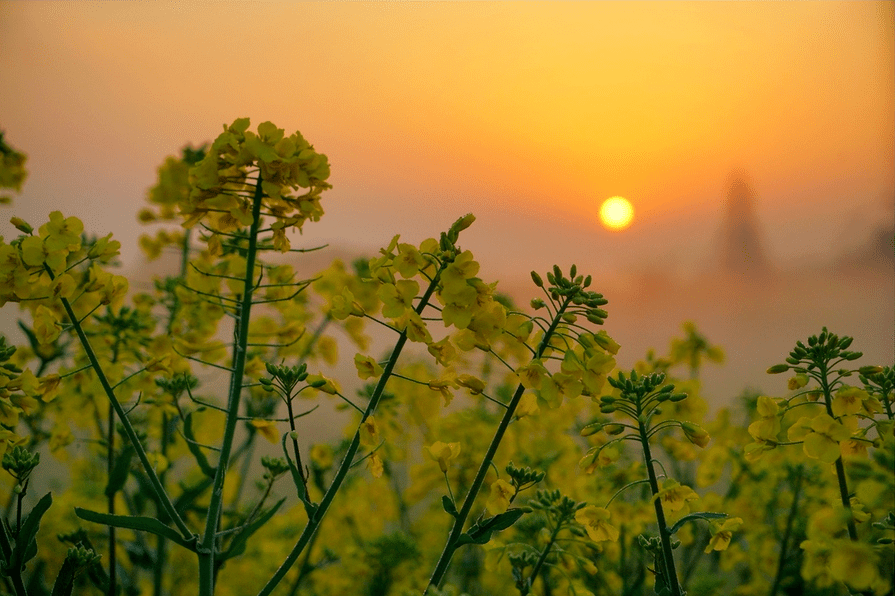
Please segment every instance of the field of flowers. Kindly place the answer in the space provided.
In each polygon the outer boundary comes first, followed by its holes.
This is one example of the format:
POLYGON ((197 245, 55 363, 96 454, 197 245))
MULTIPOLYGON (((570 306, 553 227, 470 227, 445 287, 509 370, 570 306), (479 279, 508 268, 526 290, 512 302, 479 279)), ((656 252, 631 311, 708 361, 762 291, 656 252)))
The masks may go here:
MULTIPOLYGON (((153 230, 139 241, 150 259, 173 251, 181 264, 149 292, 129 292, 129 280, 114 271, 119 242, 56 210, 40 223, 11 218, 21 236, 0 241, 0 302, 5 317, 18 318, 26 341, 17 346, 0 336, 0 439, 3 521, 0 531, 0 593, 20 596, 81 594, 164 595, 541 595, 548 596, 892 594, 895 569, 895 368, 861 361, 860 340, 826 330, 794 340, 790 354, 767 354, 769 373, 780 375, 775 395, 743 394, 737 405, 709 417, 699 380, 701 366, 723 361, 723 352, 688 323, 664 355, 648 354, 630 370, 617 370, 618 344, 599 327, 612 311, 596 280, 571 264, 532 274, 531 304, 517 305, 496 290, 496 280, 479 279, 479 262, 462 245, 462 233, 476 219, 470 214, 416 246, 395 237, 372 259, 333 265, 311 278, 300 280, 293 265, 314 247, 294 247, 291 232, 321 219, 330 164, 299 134, 238 118, 213 143, 165 160, 139 219, 153 230), (31 486, 55 464, 69 471, 63 490, 41 494, 31 486), (309 428, 351 420, 332 443, 308 441, 309 428), (323 374, 341 359, 353 362, 358 379, 339 379, 323 374), (387 330, 391 343, 372 342, 370 325, 387 330), (228 380, 220 387, 201 383, 213 373, 228 380)), ((15 192, 25 180, 25 156, 0 138, 0 186, 15 192)))

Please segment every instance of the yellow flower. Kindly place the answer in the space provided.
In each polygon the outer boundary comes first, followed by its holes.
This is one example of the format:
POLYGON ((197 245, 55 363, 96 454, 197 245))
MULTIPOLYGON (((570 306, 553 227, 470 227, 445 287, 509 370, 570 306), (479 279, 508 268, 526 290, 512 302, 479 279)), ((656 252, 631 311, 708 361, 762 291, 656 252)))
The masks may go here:
POLYGON ((865 391, 856 387, 843 387, 837 391, 835 396, 832 400, 831 406, 834 416, 838 417, 854 415, 860 412, 863 407, 863 403, 869 396, 865 391))
POLYGON ((611 541, 617 541, 619 536, 619 530, 608 523, 610 515, 607 509, 594 506, 588 506, 577 511, 575 517, 576 521, 584 527, 590 539, 596 542, 611 541))
POLYGON ((450 388, 458 388, 455 371, 450 368, 444 370, 440 376, 436 379, 430 380, 427 384, 430 390, 435 391, 440 393, 444 399, 444 405, 449 406, 453 398, 453 394, 450 388))
POLYGON ((595 343, 608 352, 616 356, 621 346, 609 336, 605 330, 601 330, 597 334, 593 334, 591 338, 595 343))
POLYGON ((689 487, 669 478, 663 482, 663 487, 652 499, 659 499, 666 511, 671 512, 675 512, 683 509, 689 501, 699 500, 699 496, 689 487))
POLYGON ((515 372, 521 384, 528 389, 540 389, 543 378, 549 375, 547 371, 539 360, 532 360, 531 362, 518 368, 515 372))
POLYGON ((319 383, 323 383, 321 385, 314 387, 318 390, 329 395, 334 395, 340 392, 340 388, 337 386, 335 381, 327 378, 320 374, 310 374, 306 379, 307 384, 314 386, 319 383))
POLYGON ((251 426, 255 428, 263 437, 273 444, 277 444, 279 440, 280 436, 275 422, 269 420, 259 419, 256 418, 250 421, 251 426))
POLYGON ((457 350, 450 342, 450 337, 446 337, 439 341, 428 344, 427 348, 429 353, 435 358, 437 362, 443 366, 448 366, 457 355, 457 350))
POLYGON ((33 322, 33 327, 34 333, 40 344, 48 344, 53 342, 59 337, 61 330, 56 317, 52 310, 40 304, 35 311, 33 322))
POLYGON ((457 383, 461 386, 467 388, 472 395, 479 395, 485 390, 485 383, 480 379, 471 375, 466 374, 462 374, 457 377, 457 383))
POLYGON ((430 446, 426 446, 425 449, 428 453, 431 459, 438 463, 442 473, 446 473, 448 466, 448 462, 458 456, 461 450, 461 446, 459 442, 449 443, 445 443, 437 441, 430 446))
POLYGON ((510 505, 512 499, 516 493, 515 487, 511 484, 501 479, 498 479, 490 485, 490 495, 486 505, 490 513, 494 515, 506 512, 510 505))
POLYGON ((836 579, 844 582, 855 590, 869 590, 881 581, 876 560, 876 555, 871 545, 849 540, 838 540, 830 553, 829 564, 830 574, 836 579))
POLYGON ((832 464, 841 456, 840 442, 848 440, 851 436, 851 432, 844 426, 825 413, 821 413, 811 420, 810 430, 803 440, 803 450, 807 456, 832 464))
POLYGON ((402 316, 394 321, 395 327, 405 332, 410 341, 429 344, 433 341, 425 322, 414 309, 407 309, 402 316))
POLYGON ((413 300, 419 292, 419 284, 413 280, 400 280, 393 284, 387 283, 380 286, 377 293, 383 304, 383 308, 382 312, 383 316, 391 318, 397 318, 403 315, 406 310, 413 307, 413 300))
POLYGON ((401 243, 397 245, 398 250, 398 254, 394 261, 393 265, 400 275, 406 279, 415 276, 420 268, 424 268, 427 263, 426 259, 422 255, 415 247, 409 244, 401 243))
POLYGON ((788 389, 792 391, 792 390, 796 390, 806 386, 809 380, 808 375, 800 373, 789 379, 788 384, 788 389))
POLYGON ((354 358, 354 362, 357 369, 359 378, 363 380, 379 377, 383 372, 383 368, 371 358, 357 353, 354 358))
POLYGON ((710 436, 709 433, 699 426, 693 423, 684 421, 682 424, 682 428, 686 437, 690 442, 703 448, 706 447, 710 440, 710 436))
POLYGON ((515 417, 518 419, 531 415, 536 414, 540 411, 537 401, 537 397, 531 393, 524 393, 519 400, 515 413, 515 417))
POLYGON ((61 212, 55 211, 50 214, 50 221, 40 227, 40 235, 44 240, 45 248, 48 253, 60 251, 77 251, 81 245, 81 235, 83 231, 83 223, 76 217, 64 218, 61 212))
POLYGON ((743 522, 742 518, 736 517, 734 518, 726 518, 723 522, 712 528, 713 534, 704 552, 709 553, 713 551, 722 551, 727 549, 731 541, 733 532, 739 529, 743 522))
POLYGON ((553 408, 559 407, 565 398, 574 398, 580 396, 584 387, 583 383, 575 378, 574 376, 562 373, 555 373, 554 375, 543 378, 540 389, 540 397, 545 400, 548 405, 553 408))
POLYGON ((316 444, 311 447, 310 454, 312 465, 318 469, 327 470, 333 465, 333 454, 332 449, 329 445, 323 444, 316 444))
POLYGON ((757 413, 761 418, 748 426, 748 433, 759 443, 772 443, 776 444, 778 435, 781 429, 780 417, 778 415, 779 411, 779 407, 776 401, 769 397, 765 396, 759 396, 757 403, 757 413))
POLYGON ((360 304, 357 303, 353 294, 347 287, 343 287, 341 294, 335 295, 331 298, 329 313, 334 319, 343 320, 351 316, 363 316, 364 311, 360 304))
POLYGON ((365 447, 370 448, 377 446, 380 442, 380 434, 377 422, 372 414, 361 423, 360 432, 360 444, 365 447))
POLYGON ((367 466, 370 471, 373 478, 379 478, 383 475, 384 469, 384 463, 380 456, 376 453, 372 453, 369 457, 367 461, 367 466))

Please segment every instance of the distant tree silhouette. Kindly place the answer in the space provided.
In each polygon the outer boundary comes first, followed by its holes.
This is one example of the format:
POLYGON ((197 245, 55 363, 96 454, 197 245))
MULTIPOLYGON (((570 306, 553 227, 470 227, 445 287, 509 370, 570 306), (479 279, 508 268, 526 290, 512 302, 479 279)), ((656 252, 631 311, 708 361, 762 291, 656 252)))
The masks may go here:
POLYGON ((741 169, 735 169, 728 177, 726 202, 719 249, 720 267, 724 272, 741 276, 764 276, 770 274, 772 268, 762 241, 757 217, 754 210, 755 194, 747 173, 741 169))

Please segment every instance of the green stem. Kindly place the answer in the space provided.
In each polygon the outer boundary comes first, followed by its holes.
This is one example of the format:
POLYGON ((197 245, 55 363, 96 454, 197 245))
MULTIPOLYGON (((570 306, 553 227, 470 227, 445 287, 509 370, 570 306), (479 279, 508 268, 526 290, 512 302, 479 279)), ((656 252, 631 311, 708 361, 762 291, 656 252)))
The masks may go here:
MULTIPOLYGON (((109 526, 109 596, 116 596, 117 588, 116 559, 116 535, 114 526, 109 526)), ((115 445, 114 436, 115 413, 111 403, 109 404, 107 438, 108 443, 107 462, 107 475, 110 480, 114 466, 114 451, 115 445)), ((107 508, 109 514, 115 514, 115 493, 107 495, 107 508)))
POLYGON ((776 596, 783 577, 784 566, 786 561, 787 556, 788 542, 792 532, 792 528, 797 514, 800 495, 801 485, 803 478, 803 469, 800 465, 796 470, 797 474, 790 510, 787 519, 784 534, 781 543, 780 555, 778 561, 777 570, 774 581, 770 591, 769 596, 776 596))
MULTIPOLYGON (((156 555, 153 567, 153 596, 162 596, 166 562, 166 539, 160 535, 156 537, 156 555)), ((168 445, 170 438, 170 422, 166 413, 162 413, 162 423, 161 452, 163 456, 167 458, 168 450, 168 445)), ((164 487, 166 470, 160 474, 160 481, 164 487)), ((161 507, 156 503, 157 514, 162 515, 161 507)))
MULTIPOLYGON (((856 542, 858 541, 856 526, 851 508, 846 476, 842 458, 840 455, 835 462, 838 483, 841 502, 847 513, 847 523, 848 533, 851 541, 856 542)), ((830 417, 836 419, 831 406, 832 401, 831 388, 828 382, 828 372, 825 362, 819 366, 819 371, 821 387, 824 394, 826 411, 830 417)))
MULTIPOLYGON (((463 505, 455 519, 453 526, 441 555, 437 563, 425 592, 428 593, 429 587, 434 585, 438 588, 446 573, 455 550, 458 548, 457 543, 473 505, 501 441, 508 427, 514 416, 515 410, 525 390, 524 386, 519 384, 502 418, 475 477, 465 498, 463 505)), ((541 358, 560 322, 562 314, 571 302, 567 297, 554 316, 550 326, 546 331, 535 354, 535 359, 541 358)))
POLYGON ((639 422, 639 431, 655 510, 662 549, 663 571, 667 579, 666 580, 671 591, 671 596, 682 596, 682 591, 678 581, 671 543, 671 538, 661 503, 661 499, 657 498, 659 491, 657 479, 654 467, 646 428, 643 422, 639 422))
MULTIPOLYGON (((279 569, 258 594, 258 596, 268 596, 283 578, 295 562, 302 551, 314 535, 347 474, 360 445, 360 432, 363 422, 374 413, 407 339, 406 332, 401 332, 391 355, 375 388, 359 425, 349 445, 345 456, 322 500, 310 516, 300 537, 279 569)), ((419 315, 424 310, 436 288, 444 265, 443 264, 434 277, 415 310, 419 315)))
POLYGON ((520 589, 520 596, 527 596, 529 593, 541 569, 544 564, 549 553, 557 538, 559 531, 563 528, 562 523, 558 523, 551 534, 549 541, 542 552, 531 573, 528 579, 525 581, 520 589))
POLYGON ((254 193, 252 214, 253 218, 249 233, 243 286, 234 353, 233 371, 230 382, 227 411, 224 433, 207 515, 204 533, 197 548, 199 560, 199 596, 212 596, 214 589, 214 572, 215 538, 223 505, 223 490, 237 424, 245 369, 248 334, 254 287, 254 272, 257 255, 257 243, 261 220, 260 214, 263 195, 261 183, 263 178, 259 174, 254 193))
MULTIPOLYGON (((186 540, 193 540, 193 534, 177 511, 152 466, 131 422, 116 396, 80 323, 77 318, 69 301, 65 298, 61 298, 62 304, 92 367, 119 420, 121 421, 129 440, 135 451, 159 501, 163 506, 168 515, 186 540)), ((50 278, 54 278, 52 271, 46 268, 50 278)))

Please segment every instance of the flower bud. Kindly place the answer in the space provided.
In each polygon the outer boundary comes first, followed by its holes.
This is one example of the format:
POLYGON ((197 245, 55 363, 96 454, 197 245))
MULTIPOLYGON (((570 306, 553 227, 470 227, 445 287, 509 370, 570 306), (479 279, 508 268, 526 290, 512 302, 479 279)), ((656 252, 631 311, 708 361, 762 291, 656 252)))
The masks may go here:
POLYGON ((31 234, 33 231, 33 227, 19 217, 11 217, 10 221, 18 230, 26 234, 31 234))
POLYGON ((767 369, 767 374, 777 374, 785 372, 789 370, 790 366, 786 364, 779 364, 771 367, 767 369))
POLYGON ((684 431, 685 435, 690 442, 704 448, 710 440, 710 435, 701 427, 693 423, 685 421, 681 423, 681 427, 684 431))

